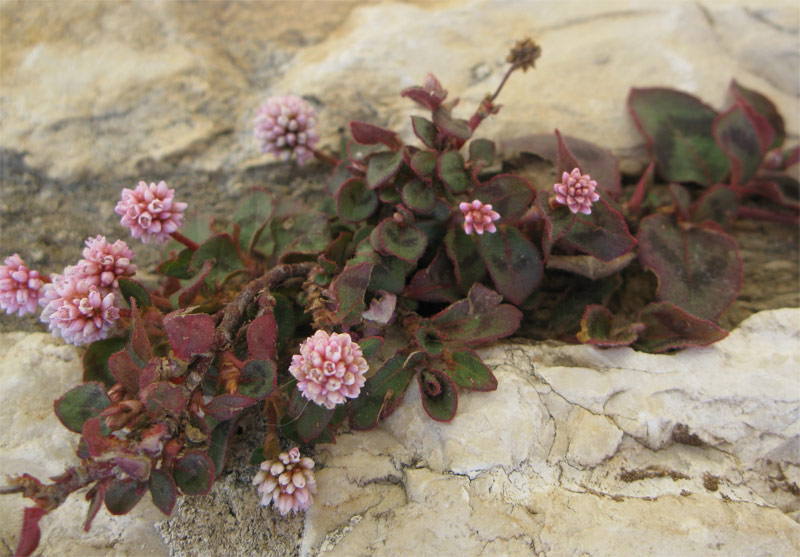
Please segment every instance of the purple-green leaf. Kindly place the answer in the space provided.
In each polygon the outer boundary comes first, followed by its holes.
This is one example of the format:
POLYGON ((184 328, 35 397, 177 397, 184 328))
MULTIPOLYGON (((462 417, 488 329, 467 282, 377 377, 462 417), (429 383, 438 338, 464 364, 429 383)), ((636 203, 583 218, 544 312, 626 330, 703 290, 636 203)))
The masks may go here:
POLYGON ((301 440, 306 443, 318 437, 326 429, 332 418, 334 413, 334 409, 329 409, 323 406, 318 405, 304 397, 297 388, 295 388, 289 408, 290 413, 296 418, 295 424, 297 433, 301 440))
POLYGON ((639 316, 639 321, 645 325, 646 329, 639 334, 639 338, 635 345, 638 350, 653 353, 692 346, 705 346, 718 341, 727 336, 728 333, 712 322, 697 317, 669 302, 650 303, 643 309, 639 316))
POLYGON ((351 402, 350 427, 356 430, 366 430, 375 427, 379 419, 385 418, 392 414, 402 400, 405 391, 415 372, 414 366, 406 365, 406 354, 396 354, 384 363, 382 367, 372 376, 368 378, 359 397, 351 402))
POLYGON ((404 186, 401 193, 403 203, 412 211, 419 214, 428 214, 434 209, 436 200, 436 195, 432 186, 423 182, 418 179, 408 181, 404 186))
POLYGON ((162 470, 152 470, 148 484, 153 503, 162 513, 168 516, 171 514, 177 499, 177 494, 175 485, 172 476, 162 470))
POLYGON ((384 338, 377 336, 369 336, 361 339, 358 344, 362 351, 363 357, 368 361, 372 360, 379 352, 384 343, 384 338))
POLYGON ((186 452, 183 457, 176 459, 174 464, 173 475, 176 484, 185 495, 205 495, 211 489, 215 475, 215 470, 214 465, 208 455, 200 451, 192 450, 186 452))
POLYGON ((716 144, 712 135, 712 124, 718 113, 692 96, 678 91, 662 88, 639 89, 633 88, 628 99, 629 108, 637 126, 646 139, 652 156, 656 162, 660 173, 666 181, 693 182, 708 186, 721 182, 729 170, 729 164, 724 154, 716 144))
POLYGON ((138 395, 139 383, 142 371, 140 367, 134 362, 129 353, 125 350, 119 350, 108 357, 107 364, 113 378, 123 386, 128 393, 135 396, 138 395))
POLYGON ((771 142, 767 145, 767 149, 772 149, 780 147, 783 143, 786 137, 784 121, 774 104, 763 95, 753 90, 747 89, 733 79, 730 85, 730 91, 734 97, 740 102, 749 105, 755 111, 765 119, 774 132, 771 142))
POLYGON ((277 372, 275 363, 268 359, 260 360, 252 359, 246 361, 242 368, 239 380, 239 393, 256 400, 263 400, 277 388, 277 372))
POLYGON ((637 234, 640 244, 639 258, 644 267, 651 269, 658 278, 657 300, 673 303, 700 319, 715 319, 735 300, 742 283, 742 263, 735 240, 714 226, 700 226, 678 222, 668 215, 656 214, 642 220, 637 234))
POLYGON ((337 304, 336 312, 332 316, 334 321, 348 327, 361 322, 361 315, 365 308, 364 296, 369 285, 374 263, 364 262, 353 265, 349 264, 332 283, 329 289, 330 294, 337 304))
POLYGON ((251 193, 240 203, 232 221, 240 227, 239 245, 242 250, 246 252, 256 245, 260 236, 274 212, 275 206, 272 196, 261 188, 254 188, 251 193))
POLYGON ((639 323, 630 325, 620 328, 614 326, 614 316, 607 308, 601 305, 590 305, 586 309, 581 321, 581 330, 577 335, 578 340, 583 343, 604 347, 613 347, 628 346, 636 340, 644 326, 639 323))
POLYGON ((402 146, 402 142, 397 134, 393 131, 375 126, 364 122, 352 121, 350 124, 351 132, 354 140, 359 143, 367 145, 382 144, 394 151, 398 149, 402 146))
POLYGON ((739 206, 739 199, 736 193, 729 187, 722 184, 718 184, 707 190, 690 208, 692 221, 699 223, 706 221, 712 221, 724 229, 727 229, 733 222, 736 217, 739 206))
POLYGON ((416 263, 424 253, 427 246, 427 236, 418 228, 408 223, 398 223, 392 218, 386 218, 379 224, 374 233, 379 241, 380 251, 385 255, 395 256, 409 263, 416 263))
POLYGON ((523 314, 515 307, 509 304, 501 304, 502 299, 501 295, 477 282, 470 290, 467 298, 452 304, 437 314, 430 318, 430 322, 442 337, 450 341, 459 341, 472 345, 492 341, 512 335, 519 327, 523 314))
MULTIPOLYGON (((403 293, 406 297, 416 300, 430 302, 441 302, 452 303, 460 298, 452 265, 446 255, 446 251, 440 247, 429 266, 418 271, 412 278, 403 293)), ((482 273, 486 274, 485 266, 482 273)))
POLYGON ((491 166, 494 161, 496 147, 494 142, 483 138, 471 140, 469 147, 469 162, 477 167, 479 166, 482 168, 489 166, 491 166))
POLYGON ((145 387, 140 391, 139 396, 140 400, 144 403, 149 413, 154 416, 160 416, 165 414, 175 416, 179 415, 186 407, 187 401, 184 397, 180 387, 169 382, 165 381, 157 381, 145 387))
POLYGON ((220 282, 231 272, 242 267, 242 263, 238 256, 237 250, 232 238, 226 233, 213 236, 200 245, 194 253, 191 265, 193 269, 198 270, 202 269, 207 261, 211 263, 211 268, 208 276, 208 280, 211 284, 220 282))
POLYGON ((271 360, 276 358, 276 345, 278 334, 278 325, 276 319, 272 310, 267 310, 262 315, 258 316, 248 325, 246 334, 249 358, 257 360, 271 360))
POLYGON ((245 409, 257 403, 256 399, 240 394, 225 393, 215 397, 207 404, 203 408, 205 413, 218 420, 224 421, 229 420, 239 415, 245 409))
POLYGON ((450 228, 445 237, 445 245, 447 254, 453 265, 458 287, 462 292, 467 292, 476 283, 484 279, 488 272, 485 265, 478 252, 476 235, 468 235, 460 228, 450 228))
POLYGON ((88 348, 83 357, 83 382, 90 382, 97 381, 101 382, 108 388, 112 387, 115 382, 119 380, 111 367, 110 358, 113 354, 123 349, 126 344, 126 338, 112 338, 114 337, 93 342, 88 348))
POLYGON ((419 116, 412 116, 412 125, 415 135, 428 147, 432 149, 436 149, 438 131, 435 125, 431 121, 419 116))
POLYGON ((83 425, 88 419, 96 417, 112 403, 101 383, 92 382, 80 385, 70 390, 54 402, 54 409, 57 417, 68 430, 81 434, 83 425))
POLYGON ((456 385, 470 390, 481 391, 494 391, 497 387, 497 380, 491 371, 485 364, 477 353, 471 350, 466 349, 452 352, 452 361, 448 365, 448 373, 456 385))
POLYGON ((499 213, 500 217, 499 223, 513 223, 526 213, 534 199, 535 192, 531 185, 525 180, 517 176, 509 174, 502 174, 494 177, 485 184, 477 188, 474 192, 474 197, 478 199, 485 204, 491 204, 493 210, 499 213))
POLYGON ((442 422, 450 422, 455 415, 458 405, 458 396, 454 382, 449 376, 437 369, 432 368, 423 370, 417 377, 420 390, 423 408, 432 419, 442 422))
POLYGON ((517 305, 521 305, 533 292, 538 286, 541 281, 543 273, 543 265, 538 251, 534 245, 515 228, 501 225, 495 233, 484 234, 478 238, 478 251, 487 268, 498 291, 508 300, 517 305))
POLYGON ((363 180, 358 178, 351 178, 341 186, 336 197, 336 204, 337 212, 342 219, 348 222, 359 222, 367 219, 374 213, 378 206, 378 194, 373 190, 368 188, 363 180))
POLYGON ((468 140, 472 134, 472 130, 466 120, 455 118, 452 115, 450 109, 444 106, 439 106, 433 112, 433 122, 442 132, 451 137, 464 141, 468 140))
POLYGON ((727 111, 717 116, 712 125, 712 129, 715 140, 728 159, 731 171, 730 181, 733 186, 747 184, 759 169, 766 149, 762 150, 762 143, 770 145, 774 133, 767 123, 767 130, 761 132, 767 137, 760 137, 758 123, 748 114, 746 109, 741 103, 737 103, 727 111))
POLYGON ((422 177, 429 176, 436 169, 438 160, 435 154, 429 151, 420 150, 412 155, 410 161, 410 166, 418 176, 422 177))
POLYGON ((134 508, 147 490, 147 483, 136 480, 132 478, 115 478, 108 486, 105 492, 105 506, 112 515, 124 515, 134 508))
POLYGON ((370 189, 375 189, 385 184, 396 175, 403 161, 403 155, 402 151, 390 152, 379 152, 371 157, 367 166, 366 181, 370 189))
POLYGON ((139 308, 151 306, 152 304, 148 293, 145 287, 140 283, 132 279, 126 278, 119 278, 118 281, 120 293, 123 299, 128 303, 131 298, 135 300, 136 304, 139 308))
POLYGON ((466 171, 463 157, 456 151, 447 151, 440 156, 438 164, 438 172, 441 179, 451 192, 456 194, 465 192, 472 184, 472 180, 470 176, 466 171))
POLYGON ((215 477, 219 477, 223 470, 231 443, 237 429, 236 427, 237 419, 220 422, 211 431, 209 444, 208 455, 214 465, 215 477))

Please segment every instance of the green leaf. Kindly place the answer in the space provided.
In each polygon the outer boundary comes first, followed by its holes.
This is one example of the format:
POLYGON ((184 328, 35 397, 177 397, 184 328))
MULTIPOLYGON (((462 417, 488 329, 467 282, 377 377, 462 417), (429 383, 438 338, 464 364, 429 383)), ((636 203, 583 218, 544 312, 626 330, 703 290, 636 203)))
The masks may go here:
POLYGON ((105 493, 105 506, 112 515, 124 515, 133 509, 147 490, 147 483, 141 482, 131 478, 115 478, 110 483, 105 493))
POLYGON ((109 368, 109 359, 112 354, 121 350, 126 346, 127 338, 108 338, 91 343, 88 348, 83 357, 83 380, 85 383, 92 382, 101 382, 108 388, 112 387, 117 381, 109 368))
POLYGON ((364 181, 357 178, 352 178, 342 185, 336 198, 337 213, 344 220, 348 222, 357 222, 365 220, 373 214, 378 206, 378 195, 374 190, 368 189, 364 181))
POLYGON ((262 189, 254 189, 241 203, 234 214, 233 221, 240 227, 239 246, 244 252, 248 252, 257 242, 258 238, 274 213, 275 207, 272 196, 262 189))
POLYGON ((517 305, 521 305, 533 292, 538 286, 541 281, 543 273, 543 266, 538 251, 535 246, 520 233, 516 228, 501 226, 495 234, 485 234, 479 237, 478 246, 478 251, 487 268, 498 291, 508 300, 517 305))
POLYGON ((392 414, 399 404, 415 372, 414 368, 410 366, 406 367, 406 356, 402 354, 397 354, 388 360, 384 364, 372 377, 368 378, 359 396, 351 402, 350 428, 357 430, 366 430, 375 427, 379 419, 385 418, 392 414))
POLYGON ((293 338, 297 324, 297 317, 295 313, 294 305, 287 297, 274 292, 273 296, 276 302, 273 311, 278 327, 278 334, 276 342, 276 349, 277 353, 281 353, 285 348, 289 341, 293 338))
POLYGON ((437 356, 442 353, 444 349, 444 345, 435 328, 428 326, 420 326, 415 333, 415 338, 418 344, 426 354, 433 356, 437 356))
POLYGON ((395 256, 409 263, 416 263, 424 253, 427 246, 427 236, 419 229, 409 223, 399 223, 391 218, 385 218, 375 230, 383 254, 395 256))
POLYGON ((786 136, 784 121, 774 104, 767 98, 758 92, 746 88, 734 80, 732 80, 730 86, 730 91, 737 100, 748 105, 766 120, 773 131, 774 135, 771 141, 767 146, 767 151, 782 146, 786 136))
POLYGON ((432 149, 436 149, 438 131, 435 125, 431 121, 419 116, 412 116, 412 125, 415 135, 428 147, 432 149))
POLYGON ((472 134, 472 130, 466 120, 456 118, 452 117, 450 110, 444 106, 439 106, 433 112, 433 122, 442 132, 451 137, 464 141, 468 140, 472 134))
POLYGON ((154 505, 164 514, 170 516, 176 502, 177 496, 176 488, 172 476, 162 470, 152 470, 149 479, 148 485, 154 505))
POLYGON ((189 248, 185 248, 179 252, 175 257, 161 263, 157 268, 157 272, 163 275, 180 279, 189 279, 195 274, 191 269, 191 261, 195 251, 189 248))
POLYGON ((349 165, 347 161, 344 161, 337 164, 326 184, 326 190, 332 198, 336 197, 341 186, 347 181, 353 177, 353 175, 349 169, 349 165))
MULTIPOLYGON (((419 301, 452 303, 460 298, 452 265, 448 259, 444 247, 440 247, 429 266, 418 271, 412 278, 403 292, 403 296, 419 301)), ((485 275, 485 267, 483 270, 485 275)))
POLYGON ((370 158, 367 168, 366 180, 370 189, 375 189, 387 183, 398 171, 403 161, 403 155, 402 150, 395 152, 381 152, 374 155, 370 158))
POLYGON ((469 162, 475 165, 479 164, 483 167, 491 166, 494 161, 496 148, 494 142, 486 139, 479 138, 471 141, 469 145, 469 162))
POLYGON ((723 184, 719 184, 707 190, 691 207, 691 215, 692 221, 699 223, 706 221, 711 221, 723 228, 728 228, 736 218, 739 206, 739 199, 737 194, 729 187, 723 184))
POLYGON ((297 419, 295 424, 298 435, 303 442, 307 443, 318 437, 327 427, 330 422, 335 409, 328 409, 306 399, 299 390, 295 388, 290 405, 290 411, 295 410, 300 412, 294 414, 297 419))
POLYGON ((712 129, 715 140, 726 156, 730 165, 731 171, 730 181, 731 185, 745 185, 754 177, 760 166, 766 151, 766 147, 771 143, 774 132, 768 127, 770 134, 763 139, 764 148, 762 151, 762 139, 757 128, 757 124, 750 116, 742 104, 738 103, 717 117, 713 123, 712 129))
POLYGON ((219 234, 210 238, 198 247, 192 258, 192 268, 196 271, 200 270, 206 261, 210 261, 212 266, 207 279, 211 285, 221 282, 230 272, 240 268, 243 266, 237 254, 237 251, 232 239, 228 234, 219 234))
POLYGON ((543 240, 545 254, 549 254, 553 245, 561 243, 568 248, 576 249, 604 261, 611 261, 629 252, 636 244, 636 240, 629 233, 626 222, 620 213, 611 207, 603 197, 594 203, 590 216, 579 213, 573 214, 565 205, 558 205, 555 209, 550 206, 549 193, 542 190, 537 197, 536 204, 545 219, 546 231, 543 240))
POLYGON ((581 330, 577 335, 578 340, 583 343, 604 347, 613 347, 628 346, 636 340, 639 333, 644 329, 644 325, 638 323, 619 328, 614 326, 614 316, 608 309, 601 305, 590 305, 586 309, 581 321, 581 330))
POLYGON ((638 236, 640 244, 639 258, 643 266, 653 271, 658 278, 657 300, 673 303, 700 319, 716 319, 735 299, 741 287, 743 268, 737 245, 734 239, 714 226, 698 226, 685 223, 677 223, 674 217, 662 214, 656 214, 647 217, 641 221, 638 236))
POLYGON ((455 415, 458 404, 458 395, 453 381, 443 372, 433 369, 428 369, 422 371, 417 377, 420 390, 423 408, 432 419, 442 422, 450 422, 455 415))
POLYGON ((461 291, 465 293, 469 291, 475 283, 482 281, 488 272, 485 264, 479 255, 476 236, 465 234, 462 229, 450 228, 445 237, 445 245, 448 257, 453 264, 458 286, 461 291))
POLYGON ((436 195, 432 185, 423 183, 421 180, 415 179, 406 183, 402 190, 402 201, 412 211, 419 214, 428 214, 434 209, 436 200, 436 195))
POLYGON ((580 323, 587 307, 593 304, 606 304, 614 293, 622 286, 622 278, 618 275, 614 275, 598 281, 584 279, 580 277, 574 281, 572 287, 563 293, 563 298, 553 309, 547 322, 547 329, 550 337, 567 337, 571 341, 575 340, 569 336, 580 331, 580 323))
POLYGON ((448 366, 448 373, 456 385, 467 389, 479 391, 494 391, 497 387, 497 380, 491 371, 484 363, 478 354, 471 350, 460 350, 452 353, 452 361, 448 366))
POLYGON ((97 417, 104 409, 111 405, 111 401, 101 383, 91 382, 76 386, 54 402, 55 413, 64 426, 71 431, 81 434, 84 422, 91 418, 97 417))
POLYGON ((365 309, 364 297, 369 283, 374 264, 365 262, 353 265, 348 264, 342 272, 332 283, 329 290, 333 298, 337 303, 337 310, 331 317, 335 322, 347 327, 360 323, 362 313, 365 309))
POLYGON ((130 298, 132 298, 136 301, 136 305, 141 308, 151 306, 152 304, 148 293, 144 286, 138 282, 127 278, 121 278, 118 280, 120 292, 124 300, 128 303, 130 298))
POLYGON ((220 422, 214 426, 211 432, 208 451, 208 455, 212 462, 215 473, 216 479, 222 474, 226 461, 230 446, 236 431, 235 425, 238 420, 233 419, 220 422))
POLYGON ((270 224, 269 241, 274 242, 274 247, 270 252, 272 256, 282 261, 288 254, 307 254, 316 259, 319 253, 324 251, 331 241, 330 229, 327 216, 320 212, 306 209, 302 212, 281 215, 273 217, 270 224))
POLYGON ((204 495, 208 493, 212 487, 215 474, 214 464, 206 453, 200 451, 192 450, 186 452, 183 456, 175 460, 173 472, 175 482, 185 495, 204 495))
POLYGON ((724 154, 715 143, 712 134, 712 124, 718 113, 691 95, 665 88, 637 89, 633 88, 628 99, 629 108, 637 126, 645 137, 663 178, 671 182, 694 182, 707 186, 721 182, 728 172, 730 166, 724 154))
POLYGON ((517 176, 509 174, 502 174, 494 177, 485 184, 477 188, 474 192, 474 197, 486 204, 491 204, 493 210, 500 214, 500 223, 511 223, 522 217, 529 209, 534 199, 535 191, 527 181, 517 176))
POLYGON ((272 393, 277 387, 277 371, 275 363, 269 360, 247 360, 242 368, 239 383, 239 393, 257 400, 262 400, 272 393))
POLYGON ((686 312, 670 302, 650 303, 639 315, 639 319, 647 328, 641 333, 634 347, 644 352, 657 353, 672 349, 683 348, 690 346, 705 346, 718 341, 727 336, 728 333, 712 322, 697 317, 686 312))
POLYGON ((421 177, 428 176, 436 169, 438 160, 436 155, 429 151, 417 151, 411 156, 410 165, 416 174, 421 177))
POLYGON ((464 160, 460 153, 456 151, 447 151, 440 156, 438 169, 439 176, 452 193, 458 194, 467 191, 472 184, 472 180, 465 170, 464 160))
POLYGON ((372 360, 379 352, 384 343, 384 338, 377 336, 369 336, 361 339, 358 343, 362 351, 363 357, 368 361, 372 360))

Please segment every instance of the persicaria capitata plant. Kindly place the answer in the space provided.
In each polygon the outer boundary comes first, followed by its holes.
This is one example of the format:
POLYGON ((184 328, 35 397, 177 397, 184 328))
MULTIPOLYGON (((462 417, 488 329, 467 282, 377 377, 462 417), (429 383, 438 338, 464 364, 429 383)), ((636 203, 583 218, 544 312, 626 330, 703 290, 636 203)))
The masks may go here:
POLYGON ((223 227, 183 230, 187 205, 178 189, 159 179, 123 190, 115 208, 121 231, 138 241, 167 244, 168 254, 157 267, 158 281, 139 278, 133 239, 87 238, 80 261, 48 277, 13 253, 0 268, 0 308, 22 315, 42 308, 41 319, 64 341, 85 347, 83 383, 55 401, 55 413, 66 428, 79 435, 78 464, 46 484, 29 475, 13 478, 1 491, 30 497, 16 554, 30 554, 39 542, 38 521, 75 491, 85 489, 88 506, 86 530, 103 505, 111 514, 127 514, 146 494, 166 516, 172 512, 178 496, 207 494, 224 468, 238 420, 246 412, 261 412, 265 425, 262 444, 253 448, 251 480, 263 503, 282 515, 307 510, 318 487, 312 457, 316 443, 334 443, 338 431, 371 429, 397 409, 409 388, 418 389, 424 411, 439 423, 457 419, 459 397, 466 391, 494 391, 498 381, 476 348, 523 331, 530 338, 662 352, 707 345, 727 336, 718 319, 739 294, 743 263, 729 229, 736 218, 758 218, 798 224, 798 148, 785 148, 784 122, 769 99, 732 81, 733 104, 720 113, 689 95, 669 89, 633 89, 628 100, 629 111, 649 147, 650 165, 630 183, 623 182, 616 159, 602 147, 559 133, 504 139, 506 151, 550 162, 554 179, 538 185, 514 174, 492 140, 478 136, 481 122, 502 109, 496 101, 510 75, 533 68, 542 50, 529 38, 512 47, 506 76, 469 114, 432 73, 401 93, 418 111, 409 120, 410 143, 398 132, 367 122, 352 121, 342 149, 324 148, 316 127, 319 116, 308 101, 292 94, 271 98, 255 110, 253 147, 288 164, 330 165, 324 200, 316 207, 276 197, 264 189, 252 189, 223 227), (652 276, 653 287, 637 306, 621 302, 631 279, 652 276), (668 185, 654 195, 658 179, 668 185))

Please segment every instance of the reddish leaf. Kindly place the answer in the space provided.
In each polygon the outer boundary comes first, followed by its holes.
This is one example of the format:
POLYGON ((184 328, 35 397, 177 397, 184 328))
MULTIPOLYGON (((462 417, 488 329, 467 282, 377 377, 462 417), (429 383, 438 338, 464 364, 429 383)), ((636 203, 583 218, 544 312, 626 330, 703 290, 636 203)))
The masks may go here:
POLYGON ((576 336, 582 343, 605 347, 611 347, 628 346, 637 339, 639 332, 645 328, 639 323, 620 328, 614 328, 614 316, 608 309, 601 305, 590 305, 586 309, 581 321, 581 330, 576 336))
POLYGON ((566 144, 558 129, 554 130, 556 138, 557 146, 557 163, 556 165, 557 177, 561 177, 564 172, 570 173, 573 169, 578 168, 580 169, 580 164, 575 156, 566 144))
POLYGON ((94 457, 98 457, 109 451, 112 447, 113 443, 108 438, 103 435, 103 425, 100 417, 94 417, 85 421, 81 432, 82 438, 85 443, 90 456, 94 457))
POLYGON ((685 187, 678 184, 669 184, 668 188, 674 205, 676 215, 678 219, 683 221, 690 220, 690 214, 691 196, 689 192, 685 187))
POLYGON ((734 80, 732 80, 729 88, 731 93, 737 101, 746 105, 764 118, 772 129, 774 133, 772 140, 764 149, 771 149, 780 147, 783 143, 785 139, 785 128, 784 121, 774 104, 764 96, 757 92, 746 88, 734 80))
POLYGON ((139 358, 140 361, 145 362, 149 360, 152 356, 152 350, 150 342, 144 327, 143 318, 138 309, 135 302, 131 302, 133 303, 131 310, 132 318, 132 326, 131 347, 135 356, 139 358))
POLYGON ((727 336, 728 333, 712 322, 695 317, 669 302, 650 303, 643 309, 639 316, 639 320, 646 326, 645 330, 639 334, 639 338, 635 345, 638 350, 654 353, 663 352, 667 350, 695 346, 705 346, 718 341, 727 336))
POLYGON ((196 355, 203 354, 209 351, 214 341, 215 331, 213 318, 207 314, 188 314, 183 310, 178 310, 165 316, 163 324, 169 338, 170 344, 176 356, 181 359, 187 361, 196 355))
POLYGON ((163 414, 174 415, 178 415, 185 409, 187 402, 183 395, 180 387, 166 381, 155 381, 140 391, 139 399, 144 403, 149 413, 154 416, 159 416, 163 414))
POLYGON ((170 299, 173 303, 177 302, 177 305, 182 308, 189 306, 197 295, 204 284, 206 279, 212 271, 213 266, 211 261, 206 260, 203 264, 199 272, 193 276, 192 281, 173 295, 170 299))
POLYGON ((477 282, 471 289, 467 298, 452 304, 431 318, 430 322, 445 339, 452 341, 461 341, 467 344, 476 344, 492 341, 512 335, 519 327, 523 313, 510 304, 501 304, 502 296, 477 282))
POLYGON ((119 454, 110 459, 117 467, 129 476, 140 481, 147 481, 151 472, 151 461, 148 457, 141 455, 119 454))
POLYGON ((402 142, 397 134, 393 131, 362 122, 352 121, 350 125, 352 136, 356 142, 367 145, 382 144, 394 151, 398 149, 402 146, 402 142))
POLYGON ((104 500, 107 487, 110 480, 104 480, 96 483, 86 494, 86 498, 90 503, 84 523, 84 531, 89 532, 93 521, 102 506, 104 500))
POLYGON ((459 297, 456 281, 452 266, 447 258, 445 249, 440 248, 429 266, 418 271, 412 278, 403 292, 404 296, 416 300, 430 302, 445 302, 449 303, 457 301, 459 297))
POLYGON ((406 97, 426 108, 432 110, 434 110, 440 106, 442 99, 419 86, 415 86, 413 87, 407 88, 401 91, 401 96, 406 97))
POLYGON ((637 184, 633 195, 627 204, 628 210, 633 213, 638 213, 644 200, 646 193, 650 186, 652 186, 655 166, 655 162, 651 162, 645 170, 637 184))
POLYGON ((126 350, 121 350, 112 354, 108 360, 108 364, 110 371, 113 376, 125 389, 130 394, 134 396, 138 395, 139 387, 139 383, 142 371, 140 367, 136 364, 126 350))
POLYGON ((215 397, 207 404, 203 406, 205 412, 216 419, 224 421, 236 417, 245 409, 257 403, 257 400, 240 394, 232 394, 226 393, 215 397))
POLYGON ((249 358, 257 360, 274 360, 276 356, 276 345, 278 334, 278 325, 272 310, 267 310, 265 313, 257 317, 248 325, 246 334, 249 358))
POLYGON ((23 522, 19 540, 14 552, 14 557, 26 557, 33 553, 37 548, 40 540, 41 532, 38 525, 40 520, 48 512, 40 507, 28 507, 24 509, 23 522))
POLYGON ((711 221, 723 228, 728 228, 736 217, 739 206, 739 199, 736 193, 729 187, 722 184, 718 184, 707 190, 690 208, 691 213, 691 217, 694 222, 701 223, 705 221, 711 221))
POLYGON ((252 359, 245 362, 242 368, 239 383, 239 393, 253 399, 262 400, 272 393, 277 387, 277 376, 275 363, 271 360, 256 360, 252 359))
POLYGON ((661 214, 647 216, 641 222, 637 236, 640 242, 639 258, 644 266, 652 270, 658 278, 657 298, 662 301, 669 301, 702 319, 715 319, 735 300, 742 283, 742 263, 735 240, 716 227, 692 225, 688 223, 677 223, 674 218, 661 214))

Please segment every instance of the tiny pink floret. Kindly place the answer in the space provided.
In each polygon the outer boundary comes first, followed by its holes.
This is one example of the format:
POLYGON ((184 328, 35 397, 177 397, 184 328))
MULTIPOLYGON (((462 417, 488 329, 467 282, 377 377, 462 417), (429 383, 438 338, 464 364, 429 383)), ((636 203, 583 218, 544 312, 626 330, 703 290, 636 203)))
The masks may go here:
POLYGON ((133 276, 136 270, 136 266, 130 262, 134 256, 133 252, 124 241, 118 240, 112 244, 108 243, 104 236, 99 235, 94 238, 87 239, 85 243, 87 247, 83 251, 83 259, 78 262, 76 269, 86 283, 106 290, 119 288, 118 279, 133 276))
POLYGON ((484 204, 480 201, 476 199, 470 203, 462 202, 458 205, 464 217, 464 232, 468 235, 474 231, 481 236, 485 231, 491 233, 495 233, 497 229, 494 221, 498 220, 500 216, 497 212, 492 210, 492 204, 484 204))
POLYGON ((37 271, 29 269, 17 253, 5 259, 5 265, 0 266, 0 309, 4 309, 7 314, 16 313, 21 316, 27 313, 34 313, 38 306, 43 293, 44 284, 37 271))
POLYGON ((349 334, 343 333, 328 333, 320 330, 300 344, 300 354, 293 356, 289 371, 298 380, 297 387, 304 397, 329 409, 345 402, 347 398, 356 398, 365 382, 364 374, 369 368, 359 344, 353 342, 349 334))
POLYGON ((254 122, 254 136, 260 143, 261 152, 270 153, 285 161, 293 155, 297 157, 298 164, 303 165, 313 158, 313 149, 319 138, 318 134, 314 131, 316 127, 316 111, 309 103, 299 97, 290 95, 272 97, 259 107, 254 122))
POLYGON ((161 180, 158 184, 141 181, 134 190, 123 188, 122 197, 115 208, 115 212, 122 216, 121 224, 129 228, 133 237, 141 239, 143 243, 148 243, 152 238, 157 244, 166 241, 170 234, 176 231, 182 226, 184 219, 183 213, 189 205, 174 200, 175 190, 168 188, 165 182, 161 180))
POLYGON ((45 285, 44 296, 40 302, 44 307, 41 316, 41 321, 49 324, 49 328, 54 336, 61 336, 66 341, 76 345, 88 344, 107 337, 109 332, 113 329, 119 317, 119 310, 116 304, 116 294, 112 292, 104 292, 96 286, 88 284, 82 277, 77 267, 67 267, 62 275, 52 275, 50 284, 45 285))
POLYGON ((266 460, 261 463, 260 470, 252 480, 253 485, 258 486, 258 492, 261 496, 261 506, 267 506, 272 502, 278 509, 281 515, 308 509, 313 500, 312 495, 316 493, 316 482, 313 470, 314 464, 312 459, 300 456, 299 448, 295 447, 289 451, 280 453, 277 460, 266 460))
POLYGON ((600 197, 596 192, 597 182, 591 178, 588 174, 581 175, 579 168, 575 168, 569 173, 563 171, 561 183, 554 184, 554 188, 556 195, 556 201, 561 204, 567 205, 572 213, 576 213, 591 214, 591 209, 594 202, 598 201, 600 197))

